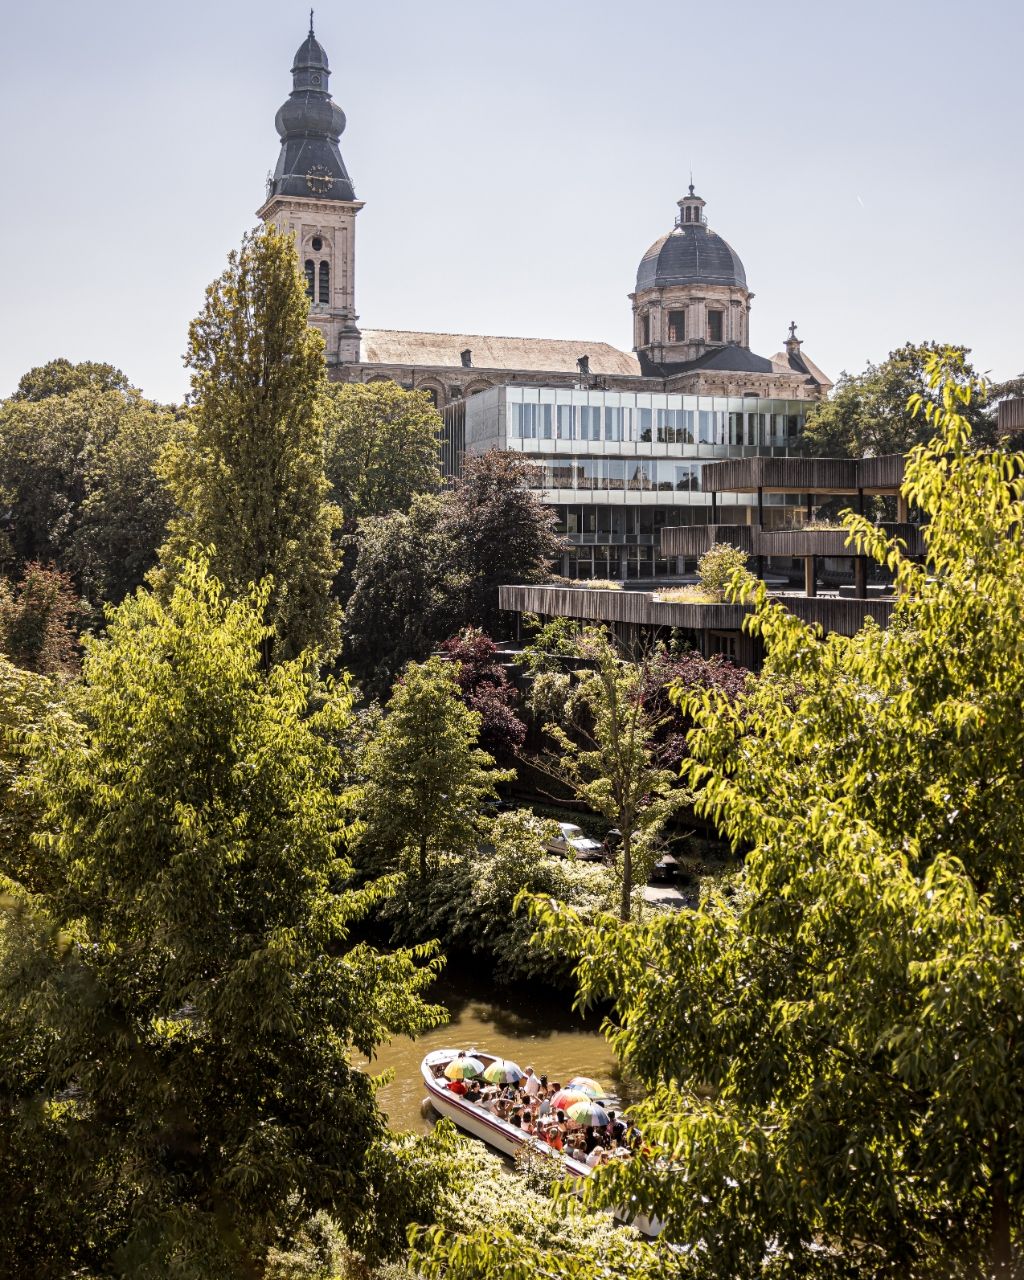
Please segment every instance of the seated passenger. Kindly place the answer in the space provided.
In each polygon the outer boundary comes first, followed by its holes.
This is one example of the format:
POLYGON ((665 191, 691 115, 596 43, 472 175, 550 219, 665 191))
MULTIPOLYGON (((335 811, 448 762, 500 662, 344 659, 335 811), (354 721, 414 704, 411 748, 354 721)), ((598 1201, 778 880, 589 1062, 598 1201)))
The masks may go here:
POLYGON ((449 1082, 448 1087, 449 1091, 461 1095, 465 1095, 467 1092, 467 1086, 464 1081, 456 1079, 449 1082))
POLYGON ((474 1079, 469 1085, 465 1092, 465 1097, 466 1101, 474 1103, 479 1103, 482 1097, 482 1094, 478 1083, 474 1079))

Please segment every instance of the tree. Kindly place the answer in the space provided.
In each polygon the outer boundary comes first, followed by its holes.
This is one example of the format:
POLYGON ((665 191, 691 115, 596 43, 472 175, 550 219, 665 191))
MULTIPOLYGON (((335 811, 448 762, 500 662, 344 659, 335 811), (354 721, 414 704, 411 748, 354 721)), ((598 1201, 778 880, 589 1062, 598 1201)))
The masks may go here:
POLYGON ((415 495, 440 489, 439 437, 442 426, 441 417, 425 393, 405 390, 389 380, 363 384, 328 384, 324 393, 324 425, 326 440, 326 468, 333 499, 342 510, 347 527, 354 528, 358 519, 408 510, 415 495))
POLYGON ((526 725, 514 712, 520 697, 497 659, 497 647, 492 639, 477 628, 467 628, 457 635, 451 637, 440 646, 441 653, 456 664, 455 677, 465 704, 481 716, 479 739, 481 746, 494 756, 509 759, 522 747, 526 737, 526 725))
POLYGON ((492 758, 477 746, 481 715, 464 707, 451 665, 435 657, 422 664, 410 663, 396 684, 379 729, 362 754, 362 772, 366 779, 363 808, 367 828, 366 839, 396 865, 407 852, 415 858, 421 882, 428 880, 432 858, 443 852, 461 850, 475 844, 479 834, 479 803, 495 795, 495 786, 514 775, 494 768, 492 758))
POLYGON ((26 566, 22 580, 14 587, 5 579, 0 579, 0 648, 18 666, 46 675, 69 674, 77 668, 75 620, 82 606, 69 574, 35 563, 26 566))
POLYGON ((726 543, 713 543, 698 561, 698 580, 704 591, 720 600, 724 600, 726 587, 736 571, 745 571, 748 557, 745 551, 726 543))
POLYGON ((649 710, 644 697, 647 659, 641 664, 623 661, 604 632, 589 628, 580 642, 579 653, 593 661, 593 670, 583 675, 566 703, 565 724, 549 723, 545 729, 560 751, 543 759, 542 767, 569 786, 579 800, 618 828, 623 836, 616 853, 620 892, 619 913, 623 922, 632 918, 633 890, 651 857, 656 838, 669 815, 690 797, 675 785, 675 776, 656 762, 655 739, 664 720, 649 710))
POLYGON ((718 654, 706 659, 696 650, 675 652, 660 644, 651 650, 642 666, 642 694, 647 711, 660 725, 651 738, 656 760, 663 766, 677 770, 688 753, 687 736, 693 725, 692 717, 680 707, 679 691, 696 692, 714 688, 734 702, 744 695, 749 683, 757 677, 718 654))
MULTIPOLYGON (((907 406, 913 394, 934 395, 927 387, 926 367, 933 356, 959 360, 968 376, 975 376, 967 361, 968 349, 929 342, 918 345, 908 343, 892 352, 880 366, 869 362, 863 374, 842 373, 830 397, 812 406, 807 418, 804 439, 811 452, 819 456, 855 458, 907 452, 914 444, 926 441, 932 435, 932 424, 920 414, 913 414, 907 406)), ((992 418, 985 410, 983 397, 977 396, 964 408, 976 444, 992 444, 994 437, 992 418)))
POLYGON ((369 1202, 368 1159, 386 1132, 371 1078, 349 1061, 351 1049, 366 1055, 392 1033, 410 1033, 438 1019, 418 998, 433 972, 402 950, 384 955, 349 939, 350 924, 384 897, 388 886, 346 887, 351 868, 337 850, 347 833, 354 799, 347 784, 351 697, 344 684, 322 686, 305 654, 264 674, 259 663, 268 588, 230 601, 201 561, 189 561, 165 602, 142 591, 111 614, 106 639, 88 641, 77 715, 38 735, 31 782, 41 813, 36 859, 54 870, 32 895, 5 868, 0 927, 0 1176, 18 1209, 19 1240, 5 1236, 0 1257, 22 1275, 129 1274, 135 1277, 262 1277, 271 1247, 286 1247, 319 1209, 351 1227, 369 1202))
POLYGON ((552 562, 560 557, 566 545, 555 531, 555 514, 541 503, 529 484, 531 466, 521 455, 493 450, 465 460, 463 473, 447 504, 441 531, 451 539, 457 562, 467 574, 468 602, 465 620, 491 634, 498 634, 499 613, 497 590, 500 585, 542 581, 550 574, 552 562))
POLYGON ((464 615, 465 577, 450 543, 441 532, 443 500, 435 495, 421 494, 414 498, 409 512, 367 518, 360 522, 353 591, 346 605, 344 621, 344 653, 368 693, 385 695, 408 661, 422 660, 464 615))
MULTIPOLYGON (((960 366, 936 360, 924 409, 934 434, 908 458, 904 494, 928 516, 924 565, 858 516, 845 520, 859 551, 889 564, 900 592, 890 630, 867 624, 855 637, 823 636, 754 588, 754 627, 766 643, 765 673, 739 705, 712 691, 685 699, 696 723, 686 775, 701 791, 700 806, 747 856, 729 890, 708 888, 698 911, 637 927, 606 922, 591 931, 539 909, 546 938, 580 957, 581 999, 615 998, 615 1047, 650 1092, 635 1114, 652 1154, 589 1179, 583 1197, 592 1205, 634 1202, 661 1218, 675 1274, 688 1277, 1009 1277, 1021 1275, 1024 1226, 1024 1036, 1024 875, 1019 854, 1024 805, 1024 640, 1018 618, 1024 583, 1024 456, 979 452, 959 411, 977 392, 960 366)), ((592 1275, 593 1259, 542 1259, 494 1237, 440 1247, 432 1263, 454 1280, 536 1269, 566 1277, 592 1275)), ((654 1275, 668 1260, 657 1246, 626 1259, 605 1259, 605 1275, 654 1275)))
POLYGON ((24 375, 14 396, 0 405, 0 488, 6 508, 4 522, 9 566, 16 574, 30 561, 51 562, 72 576, 95 607, 105 601, 116 602, 140 584, 153 563, 172 508, 171 496, 156 472, 157 461, 180 427, 172 410, 145 400, 120 372, 107 365, 74 365, 59 359, 24 375))
POLYGON ((319 408, 326 380, 322 336, 308 324, 308 301, 291 237, 268 225, 246 234, 240 251, 230 253, 226 270, 207 290, 205 307, 190 327, 186 364, 192 369, 191 409, 185 441, 168 454, 165 470, 179 509, 161 554, 167 576, 195 548, 213 548, 211 568, 230 593, 243 595, 252 583, 272 581, 266 619, 274 628, 265 641, 264 661, 289 658, 313 644, 332 654, 338 643, 339 610, 330 593, 339 560, 331 539, 339 515, 329 500, 319 408))

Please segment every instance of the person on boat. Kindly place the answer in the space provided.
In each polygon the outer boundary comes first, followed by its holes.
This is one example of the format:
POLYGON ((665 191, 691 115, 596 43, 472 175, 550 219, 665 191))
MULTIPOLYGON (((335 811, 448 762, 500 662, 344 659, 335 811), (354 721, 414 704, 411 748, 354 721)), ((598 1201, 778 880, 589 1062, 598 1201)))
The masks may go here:
POLYGON ((552 1126, 547 1132, 546 1140, 549 1146, 557 1152, 561 1152, 563 1148, 563 1139, 560 1129, 556 1126, 552 1126))
POLYGON ((472 1080, 466 1089, 464 1096, 466 1101, 475 1104, 481 1102, 482 1094, 479 1085, 475 1080, 472 1080))
POLYGON ((525 1079, 523 1083, 523 1090, 527 1097, 532 1098, 537 1096, 541 1088, 541 1084, 540 1080, 535 1074, 532 1066, 527 1066, 525 1079))
POLYGON ((538 1116, 543 1117, 550 1115, 551 1111, 551 1104, 549 1094, 547 1088, 542 1088, 539 1097, 538 1116))
POLYGON ((467 1092, 467 1085, 463 1080, 455 1079, 449 1082, 448 1087, 449 1091, 464 1096, 467 1092))

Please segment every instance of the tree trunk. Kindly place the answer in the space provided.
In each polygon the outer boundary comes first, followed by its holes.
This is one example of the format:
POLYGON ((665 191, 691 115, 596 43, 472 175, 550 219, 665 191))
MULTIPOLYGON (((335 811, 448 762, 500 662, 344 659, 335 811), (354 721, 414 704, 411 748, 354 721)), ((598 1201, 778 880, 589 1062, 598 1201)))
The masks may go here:
POLYGON ((425 881, 428 873, 427 854, 427 839, 426 835, 422 835, 420 839, 419 856, 419 869, 421 880, 425 881))
POLYGON ((1000 1177, 995 1183, 993 1190, 990 1225, 989 1252, 986 1276, 992 1280, 1019 1280, 1023 1274, 1019 1257, 1011 1243, 1011 1216, 1005 1181, 1000 1177))
POLYGON ((633 883, 631 836, 623 831, 622 856, 622 875, 620 909, 620 918, 627 923, 631 916, 631 899, 633 883))

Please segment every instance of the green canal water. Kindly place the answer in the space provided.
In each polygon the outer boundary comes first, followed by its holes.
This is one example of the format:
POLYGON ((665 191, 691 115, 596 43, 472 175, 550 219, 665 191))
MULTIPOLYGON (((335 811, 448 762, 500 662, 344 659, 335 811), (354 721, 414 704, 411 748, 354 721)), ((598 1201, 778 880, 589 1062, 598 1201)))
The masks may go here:
POLYGON ((393 1130, 427 1133, 433 1122, 420 1114, 425 1092, 420 1073, 420 1062, 429 1051, 447 1047, 473 1049, 501 1055, 563 1084, 575 1074, 596 1077, 613 1095, 625 1096, 614 1055, 599 1030, 600 1016, 582 1018, 571 1011, 568 994, 557 994, 527 985, 501 986, 464 972, 441 977, 426 998, 449 1009, 449 1024, 428 1032, 414 1041, 403 1036, 382 1047, 367 1068, 376 1075, 388 1069, 394 1078, 377 1096, 393 1130))

